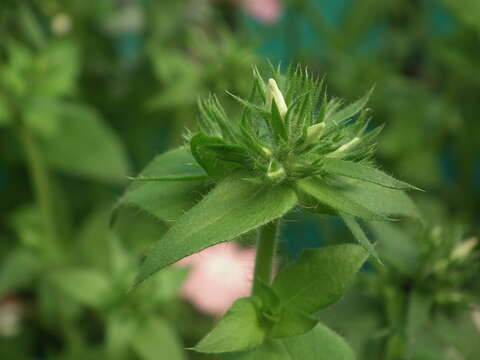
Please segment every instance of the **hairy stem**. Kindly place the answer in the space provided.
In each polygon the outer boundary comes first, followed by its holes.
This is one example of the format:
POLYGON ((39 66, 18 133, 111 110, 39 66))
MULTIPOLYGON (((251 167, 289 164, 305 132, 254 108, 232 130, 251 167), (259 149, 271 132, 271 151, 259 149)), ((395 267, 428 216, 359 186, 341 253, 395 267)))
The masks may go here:
POLYGON ((56 227, 54 205, 50 179, 48 170, 41 155, 34 138, 27 127, 20 123, 17 126, 19 140, 22 145, 30 175, 30 178, 37 202, 40 209, 42 225, 46 234, 44 248, 48 255, 55 255, 58 250, 58 235, 56 227))
POLYGON ((257 246, 257 251, 255 264, 253 285, 252 294, 257 294, 260 286, 260 281, 269 284, 271 280, 273 264, 276 246, 278 223, 278 219, 263 226, 260 230, 257 246))

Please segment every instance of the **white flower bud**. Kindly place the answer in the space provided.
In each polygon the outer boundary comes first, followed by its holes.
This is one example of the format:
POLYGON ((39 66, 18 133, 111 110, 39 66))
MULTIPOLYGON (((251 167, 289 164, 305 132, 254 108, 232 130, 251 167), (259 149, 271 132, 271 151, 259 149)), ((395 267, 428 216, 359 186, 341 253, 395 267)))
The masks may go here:
POLYGON ((352 140, 345 144, 341 146, 336 150, 326 155, 328 157, 336 157, 340 155, 344 152, 353 147, 360 141, 360 137, 356 137, 352 139, 352 140))
POLYGON ((321 122, 308 127, 307 132, 306 144, 313 144, 317 142, 321 137, 324 131, 325 127, 325 123, 321 122))
POLYGON ((266 98, 266 102, 267 110, 270 111, 272 103, 272 100, 274 100, 277 106, 279 113, 282 118, 284 117, 288 110, 286 103, 284 99, 283 95, 274 79, 270 78, 268 81, 266 98))

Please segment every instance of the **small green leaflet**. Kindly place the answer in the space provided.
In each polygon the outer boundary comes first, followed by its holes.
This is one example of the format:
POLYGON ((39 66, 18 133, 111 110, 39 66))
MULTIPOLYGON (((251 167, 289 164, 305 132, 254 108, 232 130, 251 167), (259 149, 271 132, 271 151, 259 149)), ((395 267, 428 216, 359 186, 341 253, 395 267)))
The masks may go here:
POLYGON ((302 335, 287 338, 279 340, 266 341, 263 345, 253 351, 236 354, 229 354, 223 357, 224 360, 355 360, 354 352, 343 338, 322 324, 318 324, 314 329, 302 335))
POLYGON ((215 145, 220 146, 228 146, 222 139, 206 135, 200 132, 191 138, 190 145, 191 152, 196 160, 211 178, 218 180, 224 178, 233 171, 240 166, 240 164, 219 159, 221 152, 215 151, 210 147, 215 145))
POLYGON ((298 309, 308 314, 316 312, 338 301, 353 281, 358 271, 368 256, 367 252, 360 246, 352 244, 343 244, 312 250, 305 250, 299 260, 286 266, 277 276, 274 281, 272 287, 281 299, 282 305, 293 305, 298 309))
POLYGON ((420 190, 414 186, 404 182, 397 180, 381 171, 374 168, 357 163, 334 158, 325 158, 322 164, 324 170, 328 173, 334 174, 370 182, 390 188, 404 190, 413 189, 420 190))
POLYGON ((297 198, 295 192, 289 187, 285 185, 271 186, 259 185, 243 180, 241 174, 236 173, 223 180, 199 203, 178 220, 148 254, 145 260, 141 265, 135 284, 138 284, 159 270, 187 256, 219 243, 229 241, 245 233, 284 215, 297 204, 297 198))
POLYGON ((251 350, 261 344, 264 340, 266 335, 266 331, 259 322, 254 298, 244 298, 236 301, 222 319, 218 323, 193 349, 199 352, 210 353, 219 353, 251 350))
POLYGON ((333 187, 320 179, 315 177, 309 177, 297 181, 296 184, 298 189, 322 203, 332 208, 352 215, 361 218, 368 220, 388 220, 384 215, 371 210, 364 206, 361 202, 357 202, 346 196, 345 196, 343 187, 333 187))

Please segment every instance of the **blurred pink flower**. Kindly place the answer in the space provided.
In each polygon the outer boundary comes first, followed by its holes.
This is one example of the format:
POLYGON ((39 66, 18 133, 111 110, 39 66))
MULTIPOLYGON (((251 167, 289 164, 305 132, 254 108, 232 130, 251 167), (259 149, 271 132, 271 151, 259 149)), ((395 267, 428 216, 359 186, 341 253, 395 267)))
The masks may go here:
POLYGON ((236 0, 245 11, 253 17, 262 22, 269 24, 275 23, 280 17, 282 12, 282 5, 280 0, 236 0))
POLYGON ((182 260, 175 265, 179 266, 189 266, 191 270, 182 290, 182 296, 191 302, 201 311, 210 315, 219 316, 225 313, 234 301, 239 298, 248 296, 250 293, 253 275, 255 256, 255 250, 251 249, 243 249, 232 243, 223 243, 210 247, 197 254, 192 255, 182 260))
POLYGON ((14 296, 8 296, 0 300, 0 337, 9 337, 16 336, 20 332, 21 326, 21 322, 23 315, 24 309, 22 303, 14 296))

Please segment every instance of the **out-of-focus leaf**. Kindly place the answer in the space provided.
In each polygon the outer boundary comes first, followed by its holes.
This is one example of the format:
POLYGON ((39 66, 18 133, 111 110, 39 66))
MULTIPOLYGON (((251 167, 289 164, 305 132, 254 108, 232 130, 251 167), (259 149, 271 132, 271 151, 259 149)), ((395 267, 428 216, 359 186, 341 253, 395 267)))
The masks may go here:
POLYGON ((102 181, 113 182, 121 182, 125 180, 128 172, 128 164, 125 152, 119 139, 114 133, 99 117, 92 109, 81 105, 62 103, 59 115, 61 119, 58 130, 48 138, 42 138, 40 144, 45 159, 51 166, 68 174, 84 176, 102 181))
MULTIPOLYGON (((118 202, 116 208, 123 206, 133 206, 141 209, 163 221, 169 221, 176 220, 197 203, 201 196, 207 191, 208 187, 200 180, 192 181, 146 182, 137 181, 132 183, 118 202)), ((187 148, 182 147, 162 154, 156 157, 139 175, 140 178, 151 178, 178 177, 205 174, 196 161, 187 148)))
POLYGON ((296 195, 290 187, 284 185, 272 186, 260 186, 242 179, 242 174, 233 174, 221 182, 199 203, 177 221, 147 255, 146 259, 141 265, 135 284, 140 283, 159 270, 185 257, 221 242, 229 241, 282 216, 294 207, 298 201, 296 195))
POLYGON ((0 97, 0 126, 3 126, 9 124, 11 120, 11 116, 10 111, 8 107, 8 105, 5 99, 1 96, 0 97))
POLYGON ((367 258, 368 254, 361 246, 350 244, 342 244, 314 250, 306 250, 297 261, 286 266, 276 277, 272 286, 280 298, 282 304, 291 305, 308 314, 316 312, 339 300, 346 290, 352 284, 357 272, 367 258))
POLYGON ((109 282, 106 276, 102 273, 93 269, 79 268, 73 268, 69 269, 64 269, 50 275, 49 279, 60 289, 67 295, 76 301, 84 305, 99 308, 105 303, 111 289, 109 282))
POLYGON ((430 296, 422 294, 418 291, 412 291, 410 295, 409 300, 406 324, 407 342, 407 356, 412 356, 417 342, 422 332, 426 331, 425 327, 429 322, 430 316, 430 312, 432 305, 432 299, 430 296))
POLYGON ((388 266, 392 266, 402 273, 408 275, 414 274, 417 270, 420 251, 419 247, 412 238, 404 232, 395 224, 384 222, 371 222, 368 225, 378 242, 378 248, 381 258, 388 266))
POLYGON ((76 84, 76 79, 79 68, 79 56, 74 42, 68 41, 58 41, 56 42, 50 42, 48 47, 39 56, 35 57, 34 69, 36 70, 36 81, 31 82, 31 89, 32 93, 42 96, 55 97, 66 95, 72 92, 76 84))
POLYGON ((182 360, 186 359, 184 351, 178 337, 174 332, 173 328, 164 321, 157 317, 152 316, 141 321, 136 330, 131 336, 129 340, 132 347, 141 359, 148 360, 168 359, 171 360, 182 360))
POLYGON ((108 270, 108 263, 107 259, 109 254, 109 244, 107 240, 110 235, 109 232, 108 222, 110 213, 110 209, 104 208, 100 208, 92 211, 83 223, 76 234, 75 247, 77 256, 86 263, 98 269, 108 270))
POLYGON ((0 267, 0 297, 29 285, 38 275, 40 269, 40 265, 36 256, 28 251, 20 249, 16 249, 5 256, 5 259, 0 267))
POLYGON ((257 314, 257 310, 253 298, 243 298, 235 302, 230 309, 214 328, 194 347, 195 351, 209 353, 220 353, 242 351, 249 350, 259 345, 264 341, 266 334, 266 330, 262 327, 257 314))

